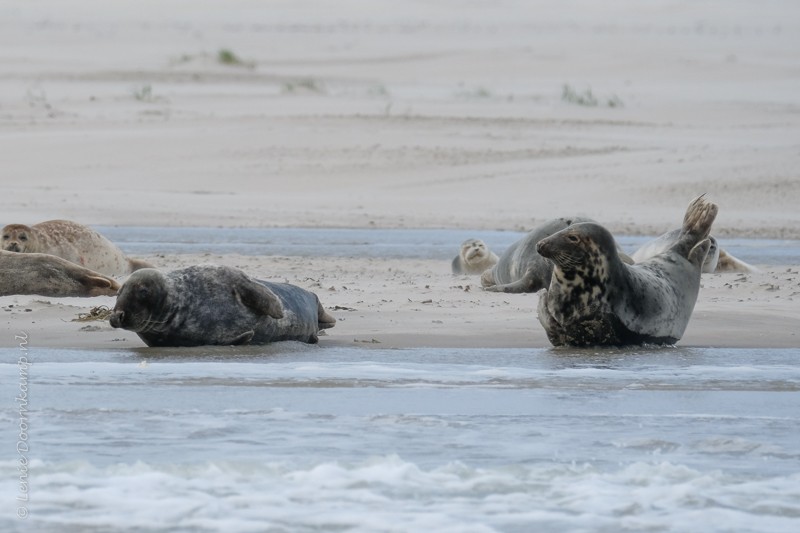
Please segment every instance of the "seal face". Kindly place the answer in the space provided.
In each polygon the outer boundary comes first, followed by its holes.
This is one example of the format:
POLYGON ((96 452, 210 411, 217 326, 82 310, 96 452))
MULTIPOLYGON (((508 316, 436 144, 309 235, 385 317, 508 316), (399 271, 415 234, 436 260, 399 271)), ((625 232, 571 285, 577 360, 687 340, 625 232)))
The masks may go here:
POLYGON ((682 337, 691 315, 699 292, 701 268, 711 245, 708 235, 718 207, 700 197, 693 201, 688 208, 680 236, 672 247, 650 259, 633 265, 625 264, 619 256, 613 236, 597 223, 578 223, 540 241, 537 247, 540 254, 553 262, 554 268, 549 287, 539 292, 539 319, 551 343, 556 346, 624 345, 650 343, 657 344, 674 344, 682 337))
POLYGON ((320 329, 333 327, 336 320, 324 310, 315 294, 298 287, 284 283, 272 283, 251 278, 237 268, 212 265, 199 265, 164 273, 155 269, 141 269, 133 273, 121 288, 109 323, 114 327, 133 331, 149 346, 183 346, 261 344, 286 340, 317 343, 320 329))
POLYGON ((497 263, 499 258, 495 253, 491 252, 484 242, 479 239, 468 239, 461 244, 459 254, 452 261, 451 267, 453 275, 472 274, 480 274, 492 267, 497 263))
POLYGON ((126 257, 122 251, 110 241, 92 229, 77 223, 65 220, 52 220, 29 226, 18 224, 9 224, 2 229, 2 246, 4 250, 22 253, 41 253, 53 255, 109 276, 119 276, 126 275, 138 269, 153 266, 143 261, 126 257))
POLYGON ((17 253, 0 250, 0 296, 19 294, 33 294, 52 297, 87 297, 107 295, 116 295, 120 285, 113 279, 55 256, 36 253, 17 253))
POLYGON ((579 217, 553 219, 535 228, 524 237, 511 245, 500 257, 496 265, 482 274, 481 283, 486 291, 516 293, 535 292, 547 286, 553 270, 553 265, 538 253, 536 246, 539 241, 576 223, 594 221, 590 219, 579 217))

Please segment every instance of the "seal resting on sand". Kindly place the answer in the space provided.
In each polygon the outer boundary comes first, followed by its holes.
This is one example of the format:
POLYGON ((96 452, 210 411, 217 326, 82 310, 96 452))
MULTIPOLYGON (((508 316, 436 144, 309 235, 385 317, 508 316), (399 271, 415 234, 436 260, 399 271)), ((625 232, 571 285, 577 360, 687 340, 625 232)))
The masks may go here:
POLYGON ((530 231, 526 236, 512 244, 500 257, 496 265, 481 275, 481 284, 486 291, 514 293, 536 292, 545 287, 549 282, 553 268, 552 263, 541 256, 536 247, 539 241, 576 223, 593 221, 587 218, 575 217, 570 218, 562 217, 547 222, 530 231))
MULTIPOLYGON (((758 269, 738 259, 719 247, 715 236, 709 236, 711 247, 702 268, 703 273, 739 272, 746 273, 758 272, 758 269)), ((674 229, 642 245, 631 257, 637 263, 645 260, 665 251, 675 244, 681 234, 681 229, 674 229)))
POLYGON ((30 294, 53 297, 88 297, 110 295, 116 295, 120 285, 113 279, 55 256, 37 253, 31 254, 21 254, 0 250, 0 296, 30 294))
POLYGON ((25 253, 41 253, 53 255, 109 276, 123 276, 141 268, 153 266, 141 260, 127 258, 119 248, 106 238, 90 228, 72 221, 62 220, 51 220, 30 226, 19 224, 6 225, 2 231, 2 248, 7 251, 25 253))
POLYGON ((284 283, 274 283, 253 279, 240 270, 232 267, 211 265, 199 265, 164 273, 155 269, 142 269, 134 272, 122 286, 110 319, 112 327, 133 331, 149 346, 183 346, 260 344, 288 340, 317 343, 320 329, 333 327, 336 320, 325 311, 316 295, 299 287, 284 283))
POLYGON ((539 292, 538 318, 554 346, 624 345, 649 343, 658 344, 674 344, 682 337, 691 315, 699 292, 701 269, 710 247, 709 232, 718 210, 716 205, 707 201, 701 196, 691 202, 686 212, 680 235, 673 246, 661 253, 640 263, 629 266, 620 260, 613 237, 606 229, 595 223, 576 224, 540 241, 537 247, 539 253, 554 263, 552 278, 548 289, 539 292))
POLYGON ((477 239, 468 239, 461 244, 460 248, 459 255, 454 258, 451 265, 453 275, 472 274, 481 274, 488 269, 494 266, 498 261, 498 256, 487 247, 483 240, 477 239))

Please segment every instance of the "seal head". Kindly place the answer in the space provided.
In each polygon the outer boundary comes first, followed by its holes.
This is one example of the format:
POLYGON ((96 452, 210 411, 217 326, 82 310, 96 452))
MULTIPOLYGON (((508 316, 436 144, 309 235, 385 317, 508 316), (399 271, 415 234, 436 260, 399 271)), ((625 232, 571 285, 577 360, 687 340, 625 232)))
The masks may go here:
POLYGON ((691 316, 699 290, 701 269, 711 245, 708 235, 718 207, 700 197, 689 204, 680 235, 669 249, 642 263, 628 265, 620 258, 612 234, 595 222, 576 224, 540 241, 536 250, 554 264, 549 287, 539 292, 539 320, 553 345, 557 346, 622 345, 647 343, 660 344, 673 344, 681 338, 691 316))

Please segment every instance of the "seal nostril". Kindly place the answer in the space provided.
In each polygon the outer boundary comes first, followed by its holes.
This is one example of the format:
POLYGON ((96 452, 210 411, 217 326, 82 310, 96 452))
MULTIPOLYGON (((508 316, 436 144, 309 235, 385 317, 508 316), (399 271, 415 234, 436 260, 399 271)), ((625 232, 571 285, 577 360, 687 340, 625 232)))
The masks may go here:
POLYGON ((121 327, 124 316, 124 311, 114 311, 110 317, 109 320, 111 326, 117 328, 121 327))

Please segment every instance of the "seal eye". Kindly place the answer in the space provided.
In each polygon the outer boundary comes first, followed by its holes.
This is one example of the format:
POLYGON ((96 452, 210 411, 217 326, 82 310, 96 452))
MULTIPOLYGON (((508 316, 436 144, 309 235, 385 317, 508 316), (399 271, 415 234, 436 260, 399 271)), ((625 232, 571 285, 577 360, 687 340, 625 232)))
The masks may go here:
POLYGON ((580 242, 580 238, 577 235, 571 234, 567 236, 568 241, 574 244, 578 244, 580 242))
POLYGON ((145 299, 149 296, 150 292, 148 288, 143 286, 142 287, 138 287, 136 294, 139 299, 145 299))
POLYGON ((19 236, 19 240, 25 242, 23 241, 27 241, 27 236, 24 234, 23 234, 19 236))

